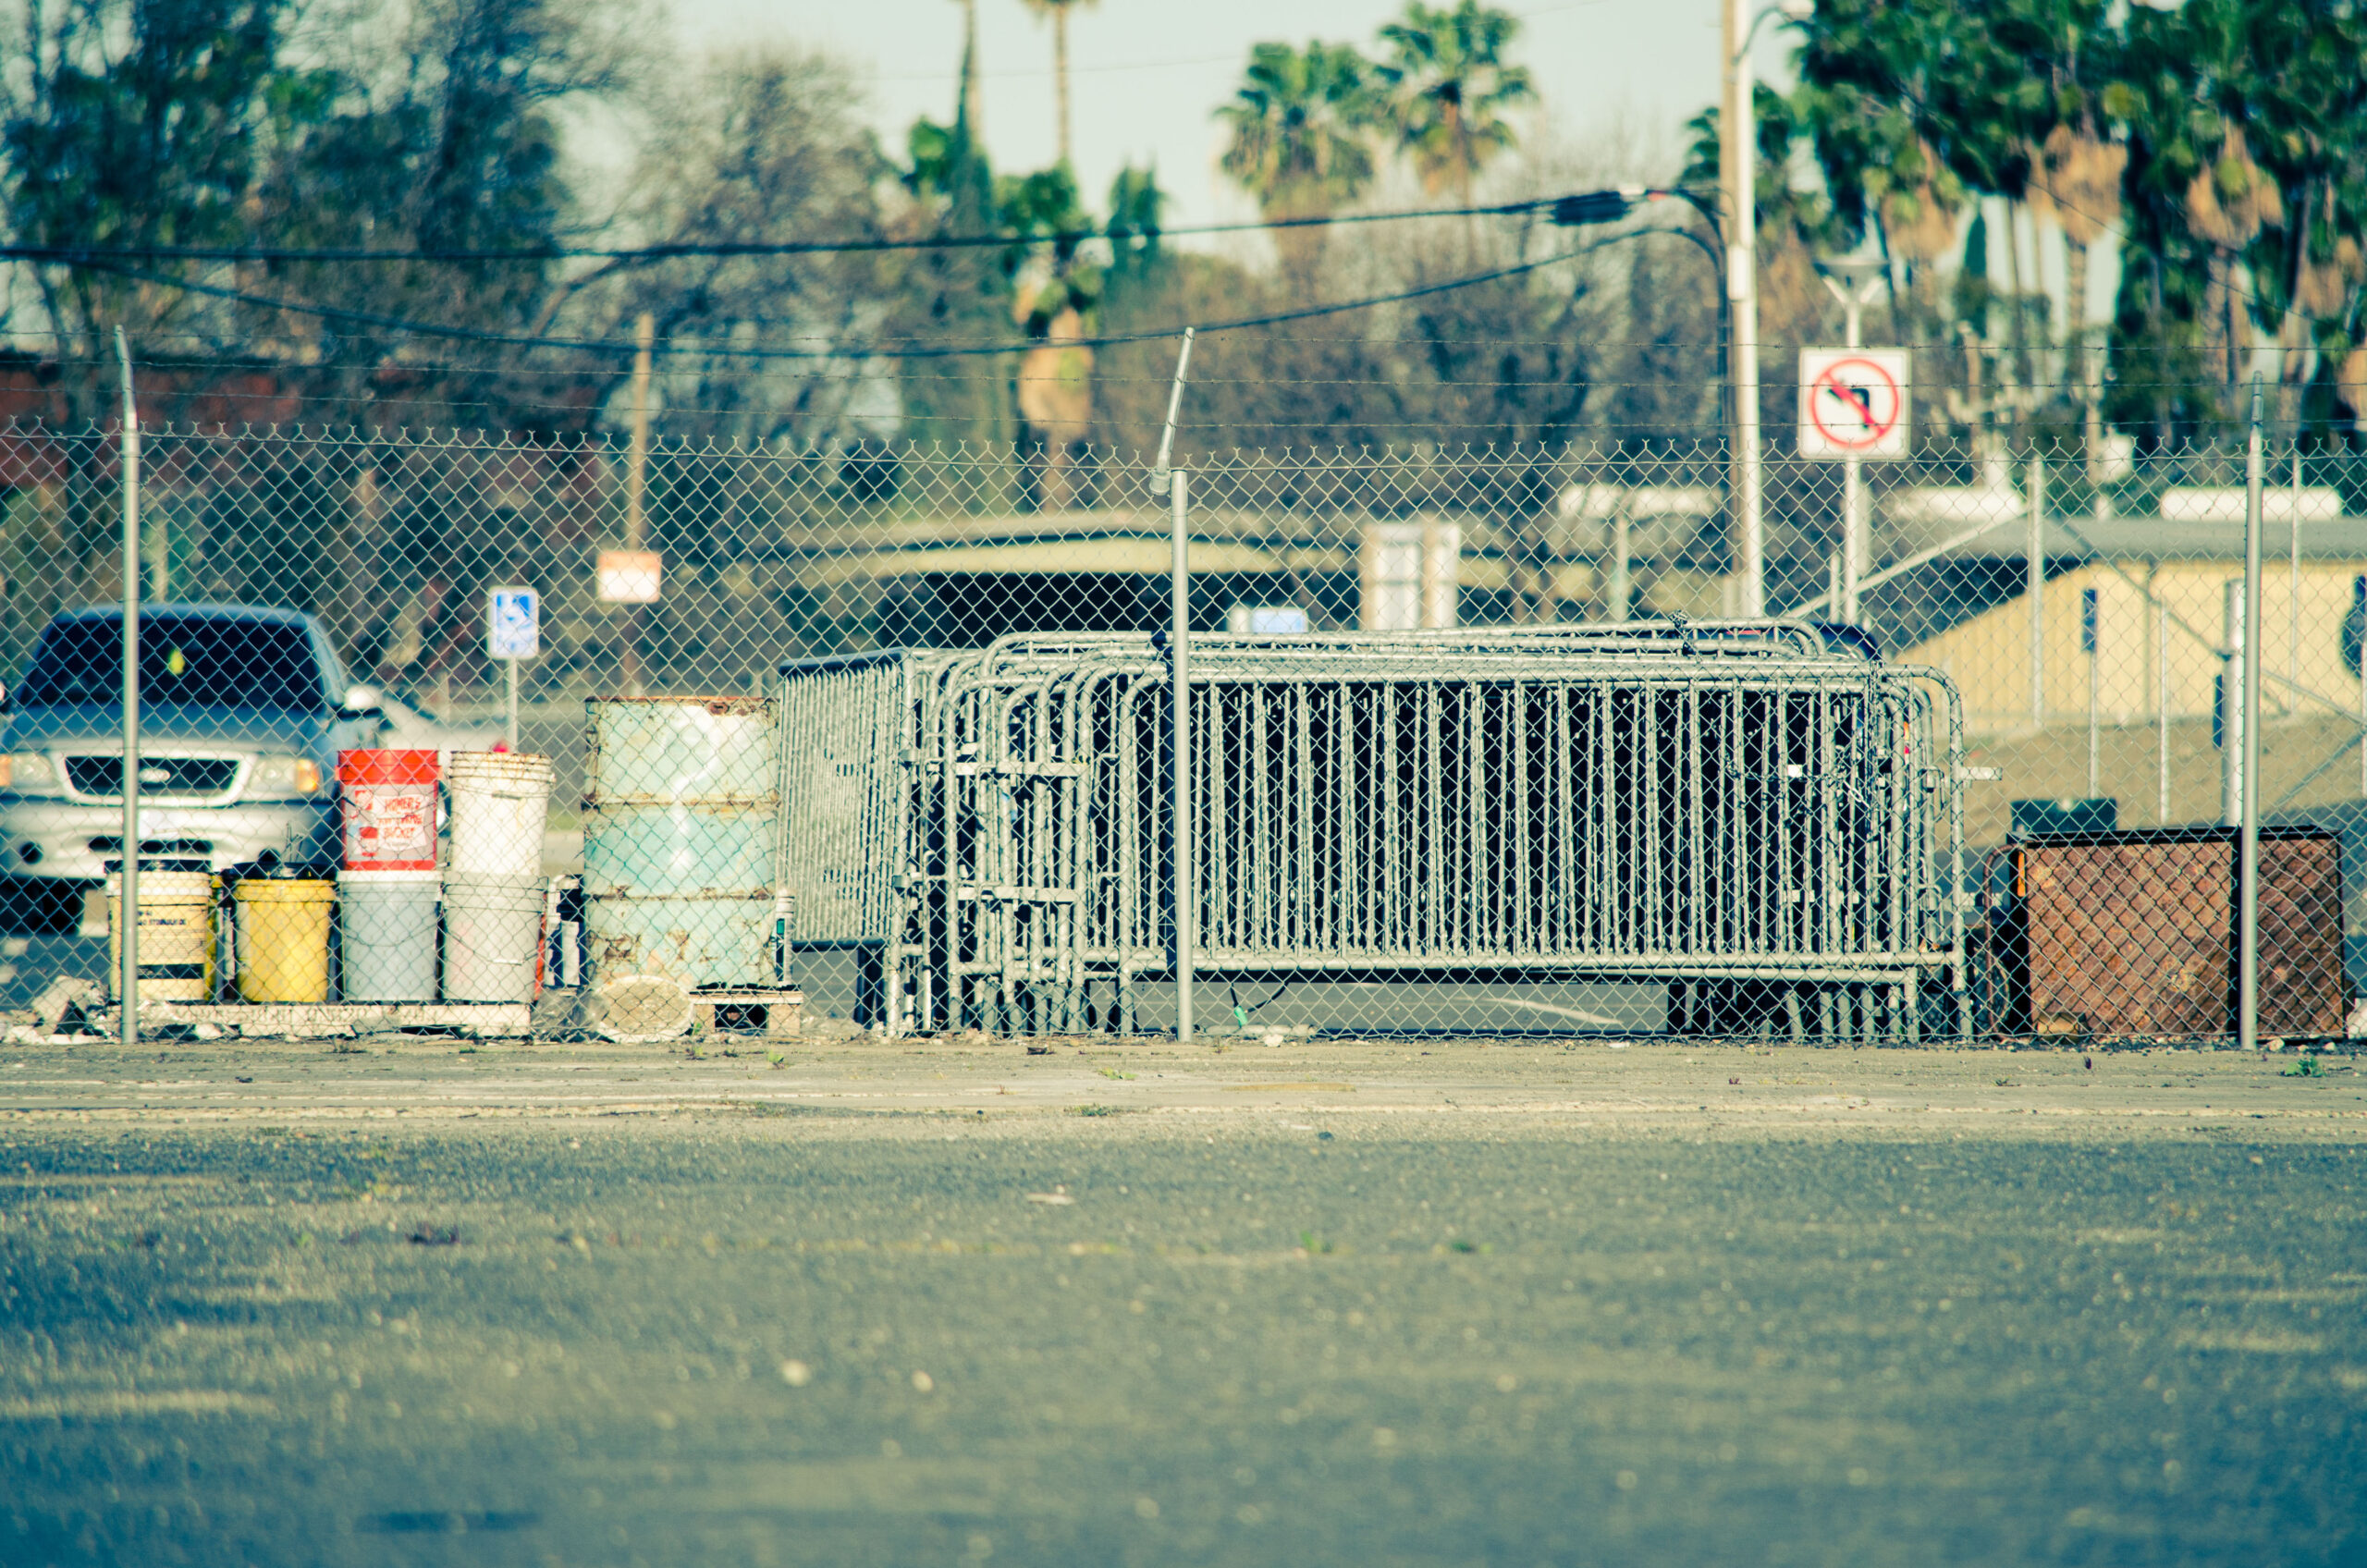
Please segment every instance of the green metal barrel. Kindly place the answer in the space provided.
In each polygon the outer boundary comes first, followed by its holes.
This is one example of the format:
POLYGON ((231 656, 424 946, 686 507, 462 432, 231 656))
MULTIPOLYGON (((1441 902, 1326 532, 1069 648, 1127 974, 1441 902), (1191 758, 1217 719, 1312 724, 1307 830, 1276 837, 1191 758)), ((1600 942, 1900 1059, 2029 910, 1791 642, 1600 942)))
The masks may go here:
POLYGON ((587 700, 593 745, 584 828, 584 913, 586 949, 596 980, 632 974, 663 975, 694 990, 778 984, 773 890, 779 796, 770 703, 755 698, 618 698, 587 700))

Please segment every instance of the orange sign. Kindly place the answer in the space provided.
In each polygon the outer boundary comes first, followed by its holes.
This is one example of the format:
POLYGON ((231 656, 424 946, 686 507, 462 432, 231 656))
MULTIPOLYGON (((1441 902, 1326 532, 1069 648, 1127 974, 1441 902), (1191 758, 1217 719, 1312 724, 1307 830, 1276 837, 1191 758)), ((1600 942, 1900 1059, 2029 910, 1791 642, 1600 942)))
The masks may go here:
POLYGON ((655 551, 603 550, 598 554, 596 572, 598 599, 607 602, 641 604, 656 602, 660 597, 661 557, 655 551))

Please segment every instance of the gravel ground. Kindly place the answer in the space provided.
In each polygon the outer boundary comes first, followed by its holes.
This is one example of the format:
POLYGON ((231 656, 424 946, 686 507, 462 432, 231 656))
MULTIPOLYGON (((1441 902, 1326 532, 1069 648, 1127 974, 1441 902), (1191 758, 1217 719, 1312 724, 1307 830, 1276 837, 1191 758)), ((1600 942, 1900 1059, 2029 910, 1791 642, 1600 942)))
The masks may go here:
POLYGON ((678 1053, 412 1041, 0 1049, 0 1551, 7 1563, 1588 1563, 2359 1562, 2367 1458, 2367 1260, 2358 1165, 2367 1094, 2350 1059, 2197 1053, 1867 1052, 1378 1043, 1208 1048, 809 1043, 772 1062, 758 1043, 678 1053))

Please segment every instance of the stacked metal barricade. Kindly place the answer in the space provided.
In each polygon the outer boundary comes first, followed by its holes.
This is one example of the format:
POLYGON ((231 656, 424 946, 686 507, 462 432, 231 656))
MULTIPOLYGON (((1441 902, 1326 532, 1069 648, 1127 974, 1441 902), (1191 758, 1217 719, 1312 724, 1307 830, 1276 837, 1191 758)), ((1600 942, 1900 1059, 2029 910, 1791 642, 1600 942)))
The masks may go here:
POLYGON ((1546 977, 1666 986, 1668 1027, 1693 1034, 1903 1039, 1962 1027, 1961 716, 1944 677, 1881 664, 1799 622, 1746 622, 1244 638, 1196 635, 1190 650, 1189 817, 1175 817, 1171 665, 1162 640, 1141 634, 1017 634, 975 653, 895 651, 783 667, 783 862, 800 948, 852 947, 864 955, 865 1013, 893 1034, 975 1027, 1003 1034, 1136 1033, 1147 987, 1174 980, 1176 834, 1188 847, 1197 980, 1458 984, 1546 977))

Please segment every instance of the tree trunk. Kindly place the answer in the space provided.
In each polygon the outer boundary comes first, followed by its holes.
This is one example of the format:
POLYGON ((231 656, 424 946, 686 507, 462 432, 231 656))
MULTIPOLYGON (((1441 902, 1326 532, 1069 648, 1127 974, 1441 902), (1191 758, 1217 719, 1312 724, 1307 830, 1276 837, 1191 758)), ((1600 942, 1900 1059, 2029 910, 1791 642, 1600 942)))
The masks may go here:
POLYGON ((1073 168, 1072 153, 1070 82, 1067 22, 1068 5, 1055 5, 1052 11, 1057 129, 1058 163, 1064 168, 1073 168))
MULTIPOLYGON (((2008 288, 2012 304, 2008 313, 2009 343, 2017 375, 2026 388, 2035 382, 2030 359, 2025 323, 2026 308, 2020 259, 2021 203, 2009 199, 2005 202, 2008 288)), ((2017 424, 2020 414, 2017 407, 2008 416, 2017 424)))
POLYGON ((2086 304, 2090 264, 2090 247, 2072 239, 2067 230, 2066 235, 2066 314, 2067 372, 2077 377, 2083 415, 2083 448, 2087 480, 2092 487, 2103 484, 2103 427, 2101 414, 2101 358, 2090 342, 2086 304))
POLYGON ((2235 262, 2232 253, 2222 258, 2220 268, 2220 300, 2224 319, 2224 335, 2227 385, 2232 394, 2239 394, 2241 378, 2240 348, 2237 330, 2238 318, 2234 273, 2235 262))

